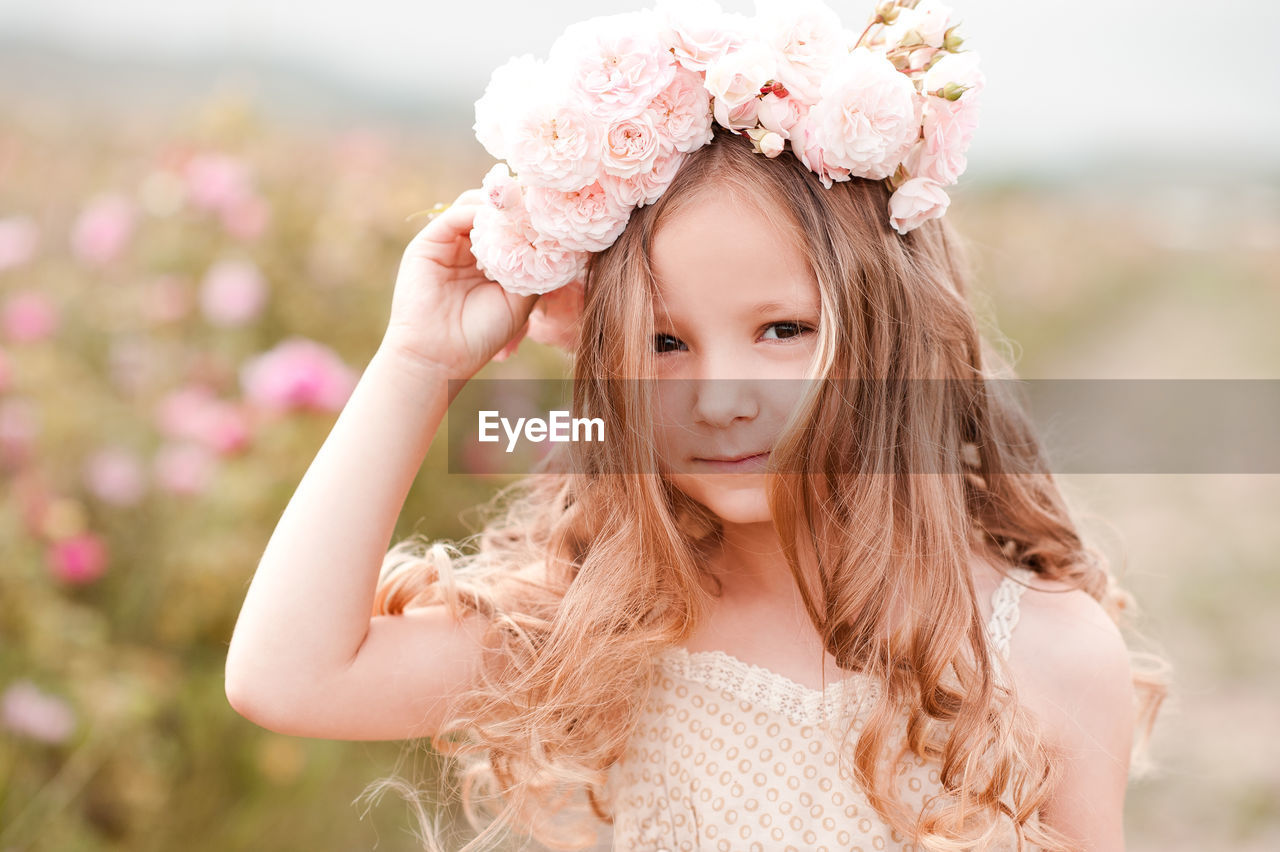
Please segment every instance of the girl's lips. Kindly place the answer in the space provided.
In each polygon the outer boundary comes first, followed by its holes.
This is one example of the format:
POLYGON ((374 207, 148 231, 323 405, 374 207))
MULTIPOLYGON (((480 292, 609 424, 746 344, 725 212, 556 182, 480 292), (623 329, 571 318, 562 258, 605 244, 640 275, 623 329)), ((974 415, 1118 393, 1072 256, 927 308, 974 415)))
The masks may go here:
POLYGON ((693 459, 700 465, 721 472, 739 472, 759 470, 764 468, 770 454, 768 451, 736 461, 726 461, 703 459, 693 459))

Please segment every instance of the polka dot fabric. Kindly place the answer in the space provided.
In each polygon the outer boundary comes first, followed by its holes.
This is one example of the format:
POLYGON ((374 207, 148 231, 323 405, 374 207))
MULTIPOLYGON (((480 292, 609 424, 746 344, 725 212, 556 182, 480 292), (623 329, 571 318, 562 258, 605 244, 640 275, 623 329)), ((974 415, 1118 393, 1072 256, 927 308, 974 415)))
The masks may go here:
MULTIPOLYGON (((610 784, 614 800, 614 849, 665 852, 716 850, 723 852, 870 852, 874 850, 914 850, 918 847, 890 828, 838 768, 839 714, 849 699, 856 705, 852 736, 856 736, 877 696, 876 684, 858 674, 818 691, 718 651, 691 652, 679 647, 663 651, 634 737, 623 760, 613 767, 610 784)), ((941 792, 938 766, 914 756, 901 786, 906 804, 920 810, 930 796, 941 792)), ((1006 577, 992 602, 998 605, 987 628, 1008 640, 1009 606, 1017 606, 1017 595, 1010 595, 1006 577)), ((993 849, 1017 849, 1011 825, 1006 839, 993 849)))

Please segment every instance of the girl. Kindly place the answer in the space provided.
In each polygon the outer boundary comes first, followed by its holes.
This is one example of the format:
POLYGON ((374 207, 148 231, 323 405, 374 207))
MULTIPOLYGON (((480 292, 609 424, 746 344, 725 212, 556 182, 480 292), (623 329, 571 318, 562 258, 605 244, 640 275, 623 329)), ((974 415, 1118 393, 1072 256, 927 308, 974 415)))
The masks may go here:
MULTIPOLYGON (((1117 624, 1130 600, 1077 531, 1021 408, 987 379, 1010 374, 979 335, 955 241, 936 209, 904 204, 919 116, 904 147, 873 165, 841 160, 832 139, 803 132, 824 101, 800 102, 796 122, 771 119, 765 99, 803 98, 804 81, 773 70, 745 110, 718 81, 722 70, 668 22, 657 51, 634 45, 608 53, 615 70, 637 55, 654 66, 630 83, 663 87, 636 102, 678 113, 673 89, 690 73, 712 94, 693 114, 706 125, 664 148, 637 172, 623 159, 582 167, 595 131, 561 109, 547 150, 462 195, 413 239, 400 266, 386 335, 272 536, 250 587, 228 652, 226 693, 235 710, 260 725, 289 735, 358 740, 429 738, 461 768, 461 798, 477 828, 482 804, 495 811, 474 846, 517 828, 556 848, 586 848, 611 823, 615 849, 1123 849, 1122 809, 1131 755, 1143 745, 1165 685, 1134 668, 1117 624), (504 491, 470 552, 442 542, 388 542, 410 485, 460 384, 518 341, 580 277, 585 285, 573 340, 574 414, 604 418, 608 441, 558 444, 535 474, 504 491), (580 207, 558 220, 538 205, 568 193, 580 207), (595 215, 635 188, 617 223, 595 215), (503 215, 520 226, 502 254, 503 215), (785 151, 766 136, 787 131, 785 151)), ((849 62, 893 61, 895 37, 920 50, 912 35, 863 38, 933 4, 885 3, 877 12, 849 62)), ((505 117, 490 129, 481 102, 476 130, 512 162, 527 141, 505 117)), ((571 30, 551 53, 562 65, 587 36, 571 30)), ((608 31, 634 38, 651 20, 637 14, 608 31)), ((721 60, 752 49, 737 35, 722 41, 721 60)), ((424 841, 439 847, 441 833, 423 810, 424 841)), ((617 77, 606 91, 621 103, 627 82, 617 77)), ((898 131, 866 125, 871 144, 898 131)))

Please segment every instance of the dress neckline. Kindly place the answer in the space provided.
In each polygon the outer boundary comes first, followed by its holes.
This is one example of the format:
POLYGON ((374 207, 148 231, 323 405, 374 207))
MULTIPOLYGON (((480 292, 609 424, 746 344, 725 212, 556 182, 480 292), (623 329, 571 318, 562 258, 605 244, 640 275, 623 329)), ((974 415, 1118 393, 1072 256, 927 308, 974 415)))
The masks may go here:
MULTIPOLYGON (((745 661, 722 650, 691 650, 681 645, 673 645, 660 650, 656 658, 660 668, 670 674, 726 692, 737 699, 764 706, 781 713, 799 723, 814 723, 833 718, 841 711, 850 692, 861 693, 864 701, 873 702, 880 694, 878 680, 864 672, 854 672, 819 689, 802 684, 769 668, 745 661)), ((1024 568, 1016 568, 999 583, 993 597, 993 613, 987 624, 987 635, 994 643, 993 651, 1000 656, 1007 654, 1009 633, 1016 622, 1018 598, 1035 572, 1024 568)))
POLYGON ((747 662, 720 650, 690 650, 679 644, 662 649, 658 656, 659 667, 667 673, 727 693, 736 699, 781 713, 796 723, 816 724, 836 718, 841 714, 850 693, 862 695, 865 700, 872 700, 879 695, 878 683, 866 673, 854 672, 841 679, 827 684, 824 689, 813 688, 763 666, 747 662))

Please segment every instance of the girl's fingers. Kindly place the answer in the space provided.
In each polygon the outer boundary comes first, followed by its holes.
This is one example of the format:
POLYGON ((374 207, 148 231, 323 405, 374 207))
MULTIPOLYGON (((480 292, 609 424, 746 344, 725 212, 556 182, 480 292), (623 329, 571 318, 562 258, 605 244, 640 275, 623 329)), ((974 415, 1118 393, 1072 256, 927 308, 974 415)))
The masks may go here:
POLYGON ((468 236, 473 226, 476 213, 485 199, 483 190, 473 189, 464 192, 446 209, 435 217, 413 237, 409 246, 410 251, 440 264, 452 266, 463 264, 469 260, 459 250, 458 237, 468 236))

